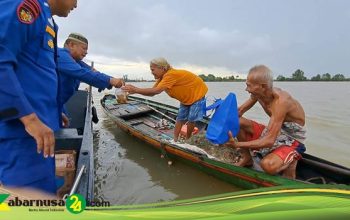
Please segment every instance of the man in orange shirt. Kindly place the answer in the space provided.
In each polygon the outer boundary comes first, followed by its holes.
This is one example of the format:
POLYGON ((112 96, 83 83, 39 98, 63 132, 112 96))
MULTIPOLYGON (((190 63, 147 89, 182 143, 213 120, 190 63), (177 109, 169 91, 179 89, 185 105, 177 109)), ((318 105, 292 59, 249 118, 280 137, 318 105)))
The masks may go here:
POLYGON ((190 138, 195 126, 195 121, 200 121, 203 117, 204 112, 203 111, 205 103, 205 96, 208 90, 206 85, 201 78, 191 72, 172 68, 165 58, 155 58, 150 63, 150 68, 152 73, 157 81, 152 88, 139 88, 132 85, 126 85, 123 90, 132 94, 140 94, 148 96, 153 96, 164 91, 171 97, 180 101, 180 106, 176 121, 174 132, 174 141, 177 141, 182 127, 187 121, 187 134, 186 139, 190 138))

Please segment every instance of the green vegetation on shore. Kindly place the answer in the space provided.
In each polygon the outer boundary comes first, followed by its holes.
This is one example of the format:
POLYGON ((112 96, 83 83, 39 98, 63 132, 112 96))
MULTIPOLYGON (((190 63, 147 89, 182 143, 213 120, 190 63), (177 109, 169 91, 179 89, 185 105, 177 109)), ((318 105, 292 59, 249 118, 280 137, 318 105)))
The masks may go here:
MULTIPOLYGON (((332 75, 328 73, 322 74, 317 74, 317 75, 310 78, 310 79, 305 76, 304 77, 304 72, 302 70, 298 69, 293 73, 291 77, 286 77, 282 75, 278 75, 275 81, 350 81, 350 78, 346 78, 343 74, 338 74, 332 75)), ((218 77, 212 74, 206 75, 202 74, 198 76, 200 77, 206 82, 236 82, 245 81, 245 79, 238 78, 239 76, 235 77, 235 76, 218 77)))
POLYGON ((323 75, 317 74, 318 75, 311 77, 309 80, 308 78, 304 76, 304 72, 302 70, 298 69, 293 73, 291 77, 286 77, 282 75, 278 75, 276 79, 276 81, 350 81, 350 78, 346 78, 343 74, 338 74, 332 75, 328 73, 322 74, 323 75))
MULTIPOLYGON (((310 79, 305 76, 304 77, 304 72, 302 70, 298 69, 293 73, 291 77, 286 77, 282 75, 278 75, 275 81, 350 81, 350 78, 346 78, 343 74, 338 74, 332 75, 328 73, 322 74, 317 74, 317 75, 310 78, 310 79)), ((203 79, 203 81, 208 82, 241 82, 247 80, 240 78, 237 74, 236 78, 234 75, 222 77, 213 75, 214 74, 203 75, 205 74, 200 74, 199 77, 203 79)), ((124 75, 123 77, 125 81, 130 82, 155 82, 155 80, 145 80, 141 78, 142 79, 128 79, 128 75, 124 75)))
POLYGON ((245 79, 240 79, 238 78, 239 76, 236 77, 232 75, 232 76, 221 77, 217 77, 212 74, 204 75, 205 74, 199 74, 201 75, 197 75, 204 80, 202 81, 209 82, 231 82, 236 81, 234 82, 241 81, 245 81, 245 79))

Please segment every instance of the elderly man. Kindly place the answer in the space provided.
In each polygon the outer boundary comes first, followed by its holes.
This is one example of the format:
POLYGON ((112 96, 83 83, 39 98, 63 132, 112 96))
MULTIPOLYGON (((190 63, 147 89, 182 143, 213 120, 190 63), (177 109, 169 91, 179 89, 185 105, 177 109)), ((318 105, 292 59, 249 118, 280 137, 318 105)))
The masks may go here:
POLYGON ((205 103, 205 96, 208 90, 206 85, 201 78, 191 72, 172 68, 165 58, 155 58, 150 63, 150 69, 156 80, 157 80, 153 88, 140 88, 130 85, 126 85, 123 90, 132 94, 136 93, 148 96, 152 96, 160 93, 164 91, 170 96, 180 101, 180 106, 176 121, 174 132, 174 141, 177 141, 182 127, 188 120, 186 139, 190 138, 195 126, 195 121, 200 121, 203 117, 203 111, 205 103))
POLYGON ((77 0, 1 0, 0 5, 0 102, 0 183, 7 187, 30 187, 56 194, 54 150, 55 144, 54 131, 59 130, 59 113, 57 98, 58 82, 56 70, 55 56, 55 44, 57 37, 57 27, 52 18, 53 14, 65 18, 77 5, 77 0))
MULTIPOLYGON (((61 78, 61 95, 60 99, 61 105, 64 105, 75 92, 79 87, 81 81, 98 88, 102 90, 106 88, 119 87, 123 86, 123 80, 115 78, 103 73, 97 71, 93 69, 88 65, 81 60, 87 55, 88 46, 88 42, 87 38, 80 34, 76 33, 71 33, 65 42, 64 48, 58 48, 58 72, 61 78)), ((68 122, 67 118, 63 114, 64 127, 68 126, 68 122)))
POLYGON ((300 103, 296 100, 287 92, 273 86, 273 79, 272 74, 269 68, 263 65, 259 65, 250 69, 246 82, 246 89, 251 95, 249 99, 242 105, 238 108, 240 119, 240 131, 237 137, 239 142, 234 141, 230 132, 231 137, 228 144, 234 147, 242 149, 243 157, 238 165, 244 166, 252 163, 254 159, 261 159, 260 164, 261 168, 266 172, 273 175, 281 172, 286 177, 294 179, 296 175, 295 172, 297 160, 301 158, 301 153, 305 151, 304 143, 305 139, 305 113, 300 103), (258 102, 270 118, 269 122, 267 126, 263 125, 251 120, 241 117, 248 110, 258 102))

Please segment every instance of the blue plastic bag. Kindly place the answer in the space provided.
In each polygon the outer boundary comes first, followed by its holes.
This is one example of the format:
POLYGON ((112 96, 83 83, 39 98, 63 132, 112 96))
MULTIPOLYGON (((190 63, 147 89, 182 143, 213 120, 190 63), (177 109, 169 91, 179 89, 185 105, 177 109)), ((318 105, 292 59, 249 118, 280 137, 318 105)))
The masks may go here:
POLYGON ((237 102, 236 97, 234 93, 229 93, 229 94, 216 110, 214 114, 209 123, 206 134, 206 138, 211 142, 215 144, 222 144, 226 143, 229 139, 228 131, 232 131, 233 136, 237 136, 239 129, 239 118, 238 113, 237 102))
POLYGON ((205 107, 204 110, 204 116, 208 117, 207 112, 211 110, 215 110, 220 106, 223 101, 223 100, 219 98, 220 99, 216 99, 215 97, 214 103, 208 106, 203 106, 205 107))

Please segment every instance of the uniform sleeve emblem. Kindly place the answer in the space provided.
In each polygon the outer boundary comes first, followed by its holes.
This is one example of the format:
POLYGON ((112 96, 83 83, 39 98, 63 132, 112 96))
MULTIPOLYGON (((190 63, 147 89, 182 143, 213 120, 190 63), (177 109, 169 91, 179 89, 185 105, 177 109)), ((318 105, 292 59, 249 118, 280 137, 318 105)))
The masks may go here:
POLYGON ((52 50, 54 47, 54 43, 52 39, 51 39, 49 40, 48 41, 48 45, 52 50))
POLYGON ((17 10, 17 14, 19 21, 26 24, 30 24, 34 22, 39 15, 41 11, 41 9, 39 3, 38 4, 37 0, 25 0, 18 6, 17 10))

